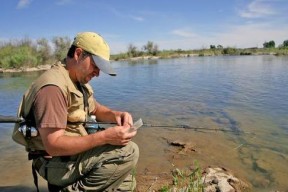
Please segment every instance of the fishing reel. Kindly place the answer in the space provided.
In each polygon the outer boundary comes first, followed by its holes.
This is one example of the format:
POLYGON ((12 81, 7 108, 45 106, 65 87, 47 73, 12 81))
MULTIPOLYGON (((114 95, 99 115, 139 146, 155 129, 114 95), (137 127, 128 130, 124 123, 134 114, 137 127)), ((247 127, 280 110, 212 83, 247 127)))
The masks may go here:
POLYGON ((18 127, 19 132, 21 132, 22 133, 24 137, 30 139, 30 138, 38 136, 38 131, 35 127, 27 125, 26 123, 21 123, 19 129, 18 127))

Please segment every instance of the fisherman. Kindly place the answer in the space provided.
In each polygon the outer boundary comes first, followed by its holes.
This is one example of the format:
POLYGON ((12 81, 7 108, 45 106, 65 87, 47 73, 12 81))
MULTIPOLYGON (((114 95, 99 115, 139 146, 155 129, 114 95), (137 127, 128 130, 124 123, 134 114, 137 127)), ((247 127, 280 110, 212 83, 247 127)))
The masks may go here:
POLYGON ((19 107, 18 116, 25 119, 25 125, 16 123, 12 136, 15 141, 25 146, 28 153, 29 159, 33 160, 32 165, 34 180, 38 190, 37 177, 37 172, 48 181, 48 185, 49 191, 134 191, 136 184, 135 178, 131 174, 137 163, 139 155, 139 151, 138 146, 130 140, 136 135, 137 131, 133 129, 133 122, 131 113, 113 110, 99 103, 93 96, 93 91, 91 87, 88 83, 93 77, 100 75, 100 71, 115 77, 116 74, 109 62, 110 53, 109 46, 101 36, 93 32, 81 32, 75 37, 66 57, 62 62, 58 62, 36 80, 26 92, 19 107), (111 122, 117 124, 103 130, 88 134, 84 122, 89 120, 93 116, 100 122, 111 122))

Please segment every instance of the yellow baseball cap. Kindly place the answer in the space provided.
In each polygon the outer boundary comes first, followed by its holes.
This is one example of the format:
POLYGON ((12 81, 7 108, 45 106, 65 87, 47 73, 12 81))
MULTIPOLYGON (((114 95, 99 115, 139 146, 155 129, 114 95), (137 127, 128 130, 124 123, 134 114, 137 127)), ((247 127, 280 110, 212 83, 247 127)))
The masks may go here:
POLYGON ((110 56, 110 49, 108 45, 105 41, 99 34, 92 32, 83 32, 76 34, 78 35, 74 38, 73 45, 80 48, 92 54, 92 59, 93 57, 94 62, 99 69, 105 73, 110 75, 112 76, 116 76, 116 73, 112 67, 109 60, 110 56))

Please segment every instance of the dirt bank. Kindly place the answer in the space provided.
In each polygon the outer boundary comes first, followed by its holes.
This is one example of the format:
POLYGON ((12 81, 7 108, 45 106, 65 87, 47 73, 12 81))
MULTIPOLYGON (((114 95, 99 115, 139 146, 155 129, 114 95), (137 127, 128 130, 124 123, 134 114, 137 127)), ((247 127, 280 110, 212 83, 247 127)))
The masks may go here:
POLYGON ((11 69, 6 69, 0 68, 0 73, 12 73, 23 72, 27 72, 42 71, 47 70, 51 68, 51 65, 40 65, 40 66, 28 68, 11 69))

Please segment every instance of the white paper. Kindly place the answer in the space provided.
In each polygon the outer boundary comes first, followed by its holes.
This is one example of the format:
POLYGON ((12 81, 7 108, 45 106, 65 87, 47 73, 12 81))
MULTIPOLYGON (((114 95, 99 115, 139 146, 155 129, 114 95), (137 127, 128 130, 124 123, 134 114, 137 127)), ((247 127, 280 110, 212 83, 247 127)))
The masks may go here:
POLYGON ((131 127, 129 131, 131 132, 136 130, 142 126, 143 126, 143 122, 141 118, 139 119, 135 122, 134 123, 132 127, 131 127))

